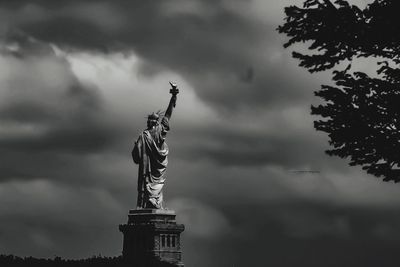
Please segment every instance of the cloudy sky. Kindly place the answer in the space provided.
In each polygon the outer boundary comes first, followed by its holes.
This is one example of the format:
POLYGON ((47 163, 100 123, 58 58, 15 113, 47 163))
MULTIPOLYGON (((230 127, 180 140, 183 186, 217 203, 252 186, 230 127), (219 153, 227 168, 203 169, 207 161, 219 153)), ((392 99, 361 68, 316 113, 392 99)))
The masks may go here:
MULTIPOLYGON (((312 94, 323 83, 329 83, 330 73, 310 74, 299 67, 282 45, 286 39, 274 30, 284 21, 283 6, 301 4, 301 0, 207 0, 123 1, 32 0, 28 1, 0 1, 0 253, 20 256, 82 258, 96 255, 117 256, 122 252, 122 236, 117 225, 126 222, 128 209, 135 207, 137 168, 129 157, 134 141, 145 127, 147 114, 167 107, 170 95, 168 81, 176 81, 181 90, 171 121, 171 131, 167 139, 170 149, 165 195, 168 207, 177 211, 177 220, 187 226, 183 236, 184 261, 187 266, 227 267, 232 266, 400 266, 397 254, 400 243, 400 185, 382 182, 354 167, 348 167, 346 160, 328 157, 323 151, 328 148, 327 135, 314 131, 309 107, 319 101, 312 94)), ((359 0, 352 2, 364 6, 368 1, 359 0)), ((368 71, 368 66, 360 65, 361 70, 368 71)))

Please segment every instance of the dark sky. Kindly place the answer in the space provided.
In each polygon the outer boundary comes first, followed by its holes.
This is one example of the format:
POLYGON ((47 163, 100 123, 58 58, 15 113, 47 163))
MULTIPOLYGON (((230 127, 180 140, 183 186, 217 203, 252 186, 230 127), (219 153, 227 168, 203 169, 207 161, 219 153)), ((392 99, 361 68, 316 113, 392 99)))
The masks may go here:
MULTIPOLYGON (((301 69, 282 46, 286 39, 274 30, 283 22, 283 6, 302 3, 298 0, 223 0, 115 1, 37 0, 33 1, 0 1, 0 253, 24 256, 81 258, 99 254, 109 256, 120 255, 122 248, 122 236, 117 225, 126 222, 128 209, 135 207, 137 168, 129 157, 133 142, 145 127, 147 113, 166 108, 169 98, 169 80, 177 81, 181 90, 171 122, 172 129, 167 139, 170 149, 165 195, 168 207, 177 211, 178 221, 187 225, 183 237, 186 266, 272 266, 276 267, 307 266, 400 266, 396 251, 400 244, 400 186, 380 181, 356 168, 347 166, 347 161, 329 157, 323 153, 328 147, 327 136, 313 129, 310 106, 318 101, 312 94, 323 83, 329 83, 329 73, 312 75, 301 69), (318 171, 309 174, 301 170, 318 171)), ((360 68, 367 72, 370 66, 360 64, 360 68)), ((352 1, 363 6, 367 1, 352 1)))

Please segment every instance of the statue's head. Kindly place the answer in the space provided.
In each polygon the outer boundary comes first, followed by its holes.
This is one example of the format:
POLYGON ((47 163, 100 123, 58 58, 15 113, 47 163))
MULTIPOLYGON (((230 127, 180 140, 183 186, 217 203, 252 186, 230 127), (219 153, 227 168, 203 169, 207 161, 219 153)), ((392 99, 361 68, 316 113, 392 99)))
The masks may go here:
POLYGON ((157 125, 159 120, 160 116, 158 113, 154 113, 153 111, 153 113, 148 115, 147 120, 147 125, 148 129, 150 129, 157 125))

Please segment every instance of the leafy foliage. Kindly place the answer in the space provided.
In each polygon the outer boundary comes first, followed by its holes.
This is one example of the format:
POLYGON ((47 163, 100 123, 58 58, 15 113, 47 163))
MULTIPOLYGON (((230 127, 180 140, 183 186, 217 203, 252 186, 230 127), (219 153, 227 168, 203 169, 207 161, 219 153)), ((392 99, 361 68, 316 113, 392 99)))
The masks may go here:
POLYGON ((313 123, 316 129, 328 133, 330 140, 331 149, 327 150, 327 154, 350 159, 350 165, 359 165, 369 173, 379 177, 383 177, 384 181, 400 182, 400 67, 400 15, 400 1, 390 0, 376 0, 363 9, 348 3, 348 1, 340 0, 333 2, 329 0, 305 0, 303 7, 291 6, 285 8, 286 17, 284 25, 278 27, 278 31, 287 35, 290 40, 283 46, 288 47, 298 43, 310 43, 307 53, 293 52, 293 57, 299 59, 300 65, 312 72, 324 71, 336 67, 342 62, 351 62, 357 58, 367 58, 371 61, 380 61, 375 68, 376 74, 372 77, 365 73, 356 71, 350 72, 351 65, 340 71, 336 70, 332 73, 335 86, 324 85, 315 94, 323 100, 323 104, 316 107, 311 107, 312 114, 321 116, 323 120, 317 120, 313 123))
MULTIPOLYGON (((13 267, 136 267, 131 263, 125 262, 121 256, 117 257, 107 257, 97 256, 85 259, 73 260, 67 259, 63 259, 60 257, 56 257, 53 259, 40 259, 32 257, 27 257, 23 258, 12 255, 0 255, 0 266, 13 267)), ((167 262, 159 261, 155 259, 153 263, 149 263, 149 266, 166 267, 176 267, 177 265, 167 262)))
POLYGON ((126 267, 130 266, 123 262, 122 257, 94 257, 86 259, 76 260, 68 260, 57 257, 53 259, 41 259, 30 257, 23 258, 11 255, 0 255, 0 266, 15 267, 78 267, 102 267, 100 266, 109 267, 126 267))

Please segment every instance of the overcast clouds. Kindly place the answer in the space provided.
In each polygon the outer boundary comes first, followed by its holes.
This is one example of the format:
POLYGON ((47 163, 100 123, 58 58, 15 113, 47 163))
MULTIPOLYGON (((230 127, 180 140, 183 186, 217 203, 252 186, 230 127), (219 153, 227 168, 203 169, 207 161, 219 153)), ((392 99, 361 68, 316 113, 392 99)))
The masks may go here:
MULTIPOLYGON (((96 255, 120 255, 122 248, 122 234, 118 232, 118 224, 125 223, 128 210, 135 206, 137 168, 129 157, 133 142, 144 127, 146 114, 166 108, 169 100, 168 80, 176 81, 181 89, 171 122, 172 130, 168 137, 170 153, 166 190, 167 206, 178 211, 178 220, 186 224, 184 235, 184 261, 187 266, 329 266, 399 266, 396 250, 400 244, 400 187, 377 179, 347 165, 347 161, 329 157, 323 153, 328 145, 326 136, 313 130, 310 106, 317 101, 312 94, 323 83, 329 83, 329 74, 310 75, 281 47, 285 39, 274 30, 283 20, 283 6, 303 2, 286 0, 182 1, 38 1, 0 1, 0 199, 0 253, 42 257, 60 256, 78 258, 96 255), (302 173, 297 170, 314 170, 320 173, 302 173)), ((368 1, 352 1, 361 5, 368 1)))

